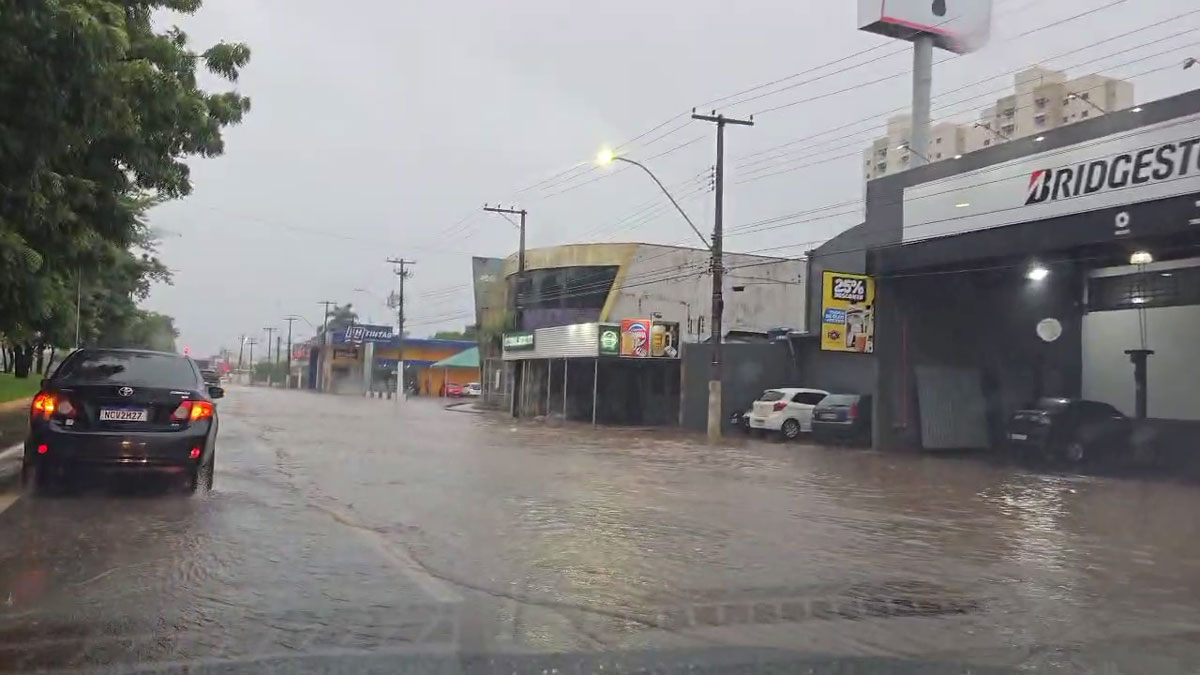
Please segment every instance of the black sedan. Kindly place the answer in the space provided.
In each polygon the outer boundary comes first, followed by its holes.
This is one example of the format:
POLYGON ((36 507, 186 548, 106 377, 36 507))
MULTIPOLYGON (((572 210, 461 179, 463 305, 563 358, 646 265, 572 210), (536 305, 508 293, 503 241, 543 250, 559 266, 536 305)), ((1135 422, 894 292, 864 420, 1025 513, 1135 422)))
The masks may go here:
POLYGON ((84 348, 71 354, 46 381, 32 403, 30 431, 24 446, 23 483, 32 488, 42 488, 79 473, 104 470, 177 474, 187 478, 189 489, 212 489, 218 421, 214 400, 225 395, 220 387, 206 385, 194 362, 177 354, 150 351, 84 348))
POLYGON ((1043 398, 1030 408, 1016 411, 1010 418, 1007 430, 1007 437, 1011 445, 1019 451, 1032 450, 1051 459, 1063 459, 1072 463, 1081 463, 1103 455, 1111 456, 1129 449, 1133 425, 1131 420, 1111 405, 1095 401, 1061 398, 1043 398))

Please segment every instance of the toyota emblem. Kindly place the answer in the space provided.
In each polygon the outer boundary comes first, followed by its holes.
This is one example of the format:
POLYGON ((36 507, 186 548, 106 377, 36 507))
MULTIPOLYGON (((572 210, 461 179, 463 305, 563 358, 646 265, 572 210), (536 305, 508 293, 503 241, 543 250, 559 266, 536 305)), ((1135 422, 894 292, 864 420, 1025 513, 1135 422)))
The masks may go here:
POLYGON ((118 389, 118 394, 124 397, 128 397, 133 395, 134 389, 128 386, 124 386, 118 389))

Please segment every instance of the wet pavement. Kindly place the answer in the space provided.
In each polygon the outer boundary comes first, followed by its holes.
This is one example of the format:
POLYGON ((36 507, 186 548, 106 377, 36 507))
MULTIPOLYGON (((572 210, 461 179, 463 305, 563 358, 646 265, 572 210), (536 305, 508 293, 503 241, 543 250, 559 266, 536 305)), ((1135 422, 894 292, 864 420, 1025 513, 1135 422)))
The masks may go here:
POLYGON ((867 672, 984 672, 990 669, 1068 672, 1197 672, 1200 664, 1200 487, 1157 480, 1039 474, 966 458, 900 455, 742 439, 714 448, 693 435, 519 423, 498 416, 445 410, 432 401, 396 402, 235 387, 222 403, 215 491, 204 497, 119 485, 56 497, 0 497, 0 670, 200 667, 209 670, 516 672, 556 668, 579 672, 751 662, 785 671, 816 665, 858 663, 867 672))

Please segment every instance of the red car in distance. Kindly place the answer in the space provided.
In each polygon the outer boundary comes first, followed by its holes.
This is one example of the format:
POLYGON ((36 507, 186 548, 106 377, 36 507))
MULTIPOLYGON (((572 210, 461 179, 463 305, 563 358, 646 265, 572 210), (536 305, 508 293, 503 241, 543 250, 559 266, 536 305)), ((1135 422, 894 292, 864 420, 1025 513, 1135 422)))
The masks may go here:
POLYGON ((447 397, 462 397, 464 394, 462 385, 453 383, 445 384, 444 395, 447 397))

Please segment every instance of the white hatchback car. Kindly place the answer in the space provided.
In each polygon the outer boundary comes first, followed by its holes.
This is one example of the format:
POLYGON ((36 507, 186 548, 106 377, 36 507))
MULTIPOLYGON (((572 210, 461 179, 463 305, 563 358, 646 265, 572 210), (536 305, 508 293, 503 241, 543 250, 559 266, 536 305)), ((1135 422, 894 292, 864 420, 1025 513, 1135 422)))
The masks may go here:
POLYGON ((480 383, 473 382, 466 385, 463 390, 464 395, 470 397, 481 397, 482 391, 480 383))
POLYGON ((786 439, 795 439, 802 433, 810 433, 814 407, 830 394, 826 391, 806 388, 781 388, 767 390, 753 403, 749 415, 749 429, 754 430, 780 432, 786 439))

